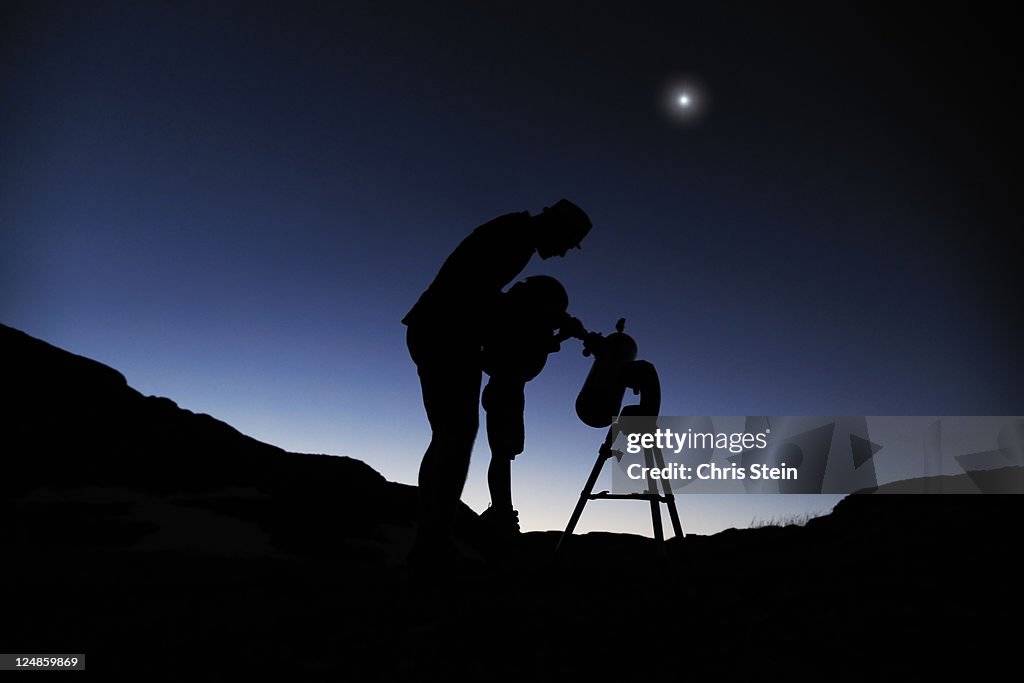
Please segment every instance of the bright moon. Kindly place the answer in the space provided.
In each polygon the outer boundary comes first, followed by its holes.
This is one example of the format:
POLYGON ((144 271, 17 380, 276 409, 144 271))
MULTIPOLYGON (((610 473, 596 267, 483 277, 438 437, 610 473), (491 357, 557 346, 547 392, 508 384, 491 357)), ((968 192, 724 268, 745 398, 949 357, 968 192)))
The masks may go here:
POLYGON ((690 95, 686 93, 679 94, 678 101, 679 107, 688 108, 691 104, 691 99, 690 95))

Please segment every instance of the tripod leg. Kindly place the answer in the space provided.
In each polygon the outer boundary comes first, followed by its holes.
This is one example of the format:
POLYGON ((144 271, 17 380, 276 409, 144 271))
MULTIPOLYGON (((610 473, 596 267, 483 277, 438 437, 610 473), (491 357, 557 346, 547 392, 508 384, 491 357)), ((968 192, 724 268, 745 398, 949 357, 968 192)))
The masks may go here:
MULTIPOLYGON (((654 535, 659 547, 659 553, 664 553, 664 535, 660 509, 660 502, 656 499, 651 499, 650 504, 654 535)), ((645 463, 648 468, 654 468, 654 461, 652 449, 644 449, 645 463)), ((647 493, 658 495, 657 487, 653 480, 650 480, 647 489, 647 493)))
MULTIPOLYGON (((593 485, 588 482, 587 486, 581 494, 567 525, 555 548, 556 553, 560 549, 568 536, 571 536, 581 516, 585 506, 593 489, 593 485)), ((599 471, 604 461, 599 458, 595 466, 595 470, 599 471)))
POLYGON ((604 444, 600 449, 599 454, 568 523, 556 546, 556 552, 561 548, 567 537, 571 536, 582 514, 584 508, 596 484, 604 463, 608 457, 610 446, 615 438, 611 427, 604 444))
MULTIPOLYGON (((677 538, 685 537, 676 505, 674 494, 669 479, 662 479, 662 487, 665 496, 670 518, 674 533, 677 538)), ((653 449, 656 466, 663 469, 666 467, 661 449, 653 449)))

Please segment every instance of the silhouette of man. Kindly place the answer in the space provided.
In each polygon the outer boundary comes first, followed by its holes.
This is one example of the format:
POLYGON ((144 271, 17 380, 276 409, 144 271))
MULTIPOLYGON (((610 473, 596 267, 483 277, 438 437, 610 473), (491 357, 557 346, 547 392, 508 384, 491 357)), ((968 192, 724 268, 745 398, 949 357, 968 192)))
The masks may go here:
POLYGON ((407 345, 420 379, 423 401, 433 435, 419 468, 420 520, 412 561, 444 562, 455 555, 451 535, 456 511, 468 471, 472 449, 477 432, 482 372, 481 346, 486 327, 504 287, 515 279, 536 253, 540 258, 563 257, 571 247, 578 247, 592 225, 584 210, 563 198, 537 215, 521 212, 502 215, 477 228, 449 255, 434 280, 402 321, 407 327, 407 345))
POLYGON ((571 337, 584 338, 586 331, 581 323, 567 312, 569 301, 567 293, 559 281, 549 276, 540 275, 527 278, 515 284, 502 296, 483 343, 483 370, 489 377, 481 398, 486 415, 486 433, 492 455, 487 478, 492 505, 480 516, 491 536, 500 541, 519 533, 518 512, 513 508, 511 486, 511 461, 525 449, 525 385, 543 370, 549 354, 559 351, 563 342, 571 337))

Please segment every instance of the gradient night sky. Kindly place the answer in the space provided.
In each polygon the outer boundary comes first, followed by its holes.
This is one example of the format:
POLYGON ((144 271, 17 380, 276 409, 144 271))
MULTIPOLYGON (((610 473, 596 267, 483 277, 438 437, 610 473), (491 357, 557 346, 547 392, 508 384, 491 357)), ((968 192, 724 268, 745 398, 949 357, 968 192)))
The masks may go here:
MULTIPOLYGON (((1021 414, 1022 362, 1012 332, 1020 327, 1020 254, 999 231, 1019 231, 1019 185, 1008 170, 1018 155, 1012 22, 1005 16, 894 10, 887 4, 686 3, 558 6, 523 3, 243 3, 32 3, 4 3, 0 47, 0 321, 123 371, 132 386, 224 420, 251 436, 293 450, 360 457, 390 479, 412 484, 429 434, 400 322, 450 251, 477 225, 505 212, 540 209, 565 195, 587 210, 595 225, 581 252, 532 264, 524 274, 549 273, 567 284, 574 313, 591 328, 609 332, 619 316, 663 377, 665 415, 810 415, 1021 414), (700 84, 700 119, 682 122, 665 106, 673 85, 688 79, 700 84)), ((527 448, 513 468, 516 502, 526 529, 563 527, 603 436, 575 419, 572 402, 590 365, 571 341, 527 389, 527 448)), ((689 530, 708 531, 793 511, 831 509, 832 497, 684 497, 679 505, 689 530)), ((649 532, 646 508, 632 504, 590 504, 579 528, 649 532)), ((464 500, 479 511, 486 507, 486 443, 480 436, 464 500)))

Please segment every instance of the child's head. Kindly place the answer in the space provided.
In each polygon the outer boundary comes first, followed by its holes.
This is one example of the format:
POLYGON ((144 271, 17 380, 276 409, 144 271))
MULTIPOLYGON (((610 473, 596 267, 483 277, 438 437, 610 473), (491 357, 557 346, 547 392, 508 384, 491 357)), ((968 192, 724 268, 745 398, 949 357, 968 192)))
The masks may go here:
POLYGON ((549 276, 539 275, 530 277, 516 283, 509 290, 507 294, 516 305, 527 309, 541 321, 553 328, 557 328, 565 317, 569 303, 567 292, 558 280, 549 276))

